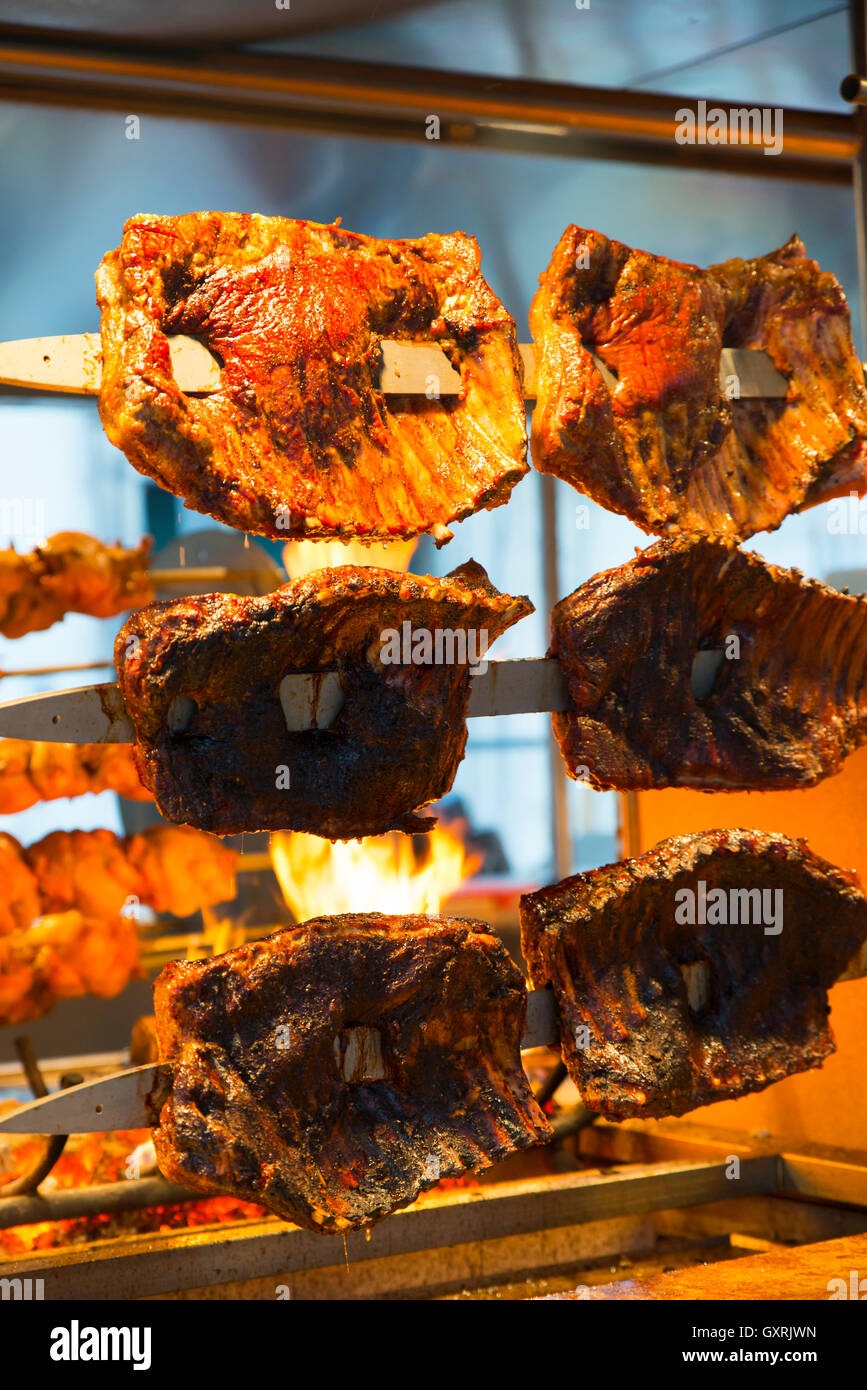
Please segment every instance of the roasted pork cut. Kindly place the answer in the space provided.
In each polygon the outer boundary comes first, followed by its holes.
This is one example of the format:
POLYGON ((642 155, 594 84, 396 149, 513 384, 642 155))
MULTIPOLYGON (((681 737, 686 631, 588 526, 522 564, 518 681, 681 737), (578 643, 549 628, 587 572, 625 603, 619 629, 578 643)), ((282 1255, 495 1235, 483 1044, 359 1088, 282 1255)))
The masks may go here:
POLYGON ((689 785, 710 790, 783 789, 811 785, 838 771, 847 755, 867 740, 867 598, 850 596, 776 566, 725 541, 683 538, 658 542, 619 568, 601 573, 555 606, 550 653, 560 659, 574 709, 552 715, 554 730, 570 776, 599 788, 635 789, 689 785))
POLYGON ((343 840, 397 830, 429 830, 435 822, 413 812, 447 793, 464 753, 471 672, 486 645, 533 608, 528 600, 499 593, 472 560, 444 578, 400 574, 378 568, 344 566, 316 571, 263 597, 208 596, 153 604, 132 616, 118 634, 115 653, 126 710, 137 732, 136 757, 141 776, 166 818, 223 834, 248 830, 291 829, 343 840), (345 703, 330 727, 289 733, 278 689, 286 674, 339 670, 345 703))
POLYGON ((309 1229, 331 1234, 371 1223, 408 1204, 441 1178, 479 1169, 552 1136, 548 1122, 532 1097, 519 1057, 527 999, 523 978, 487 924, 457 919, 353 914, 318 918, 206 961, 169 963, 155 982, 154 993, 160 1060, 172 1066, 172 1087, 155 1132, 155 1146, 162 1175, 198 1192, 240 1194, 309 1229))
POLYGON ((867 395, 862 368, 853 348, 848 309, 839 282, 809 257, 797 236, 770 254, 750 260, 736 259, 704 269, 640 251, 574 225, 563 234, 531 307, 531 330, 536 344, 538 383, 532 435, 532 462, 652 533, 696 532, 739 539, 778 526, 787 515, 835 496, 867 492, 867 395), (785 399, 740 398, 737 378, 719 381, 722 348, 757 350, 767 354, 788 385, 785 399))
POLYGON ((513 320, 481 276, 478 244, 463 234, 386 241, 307 221, 212 212, 172 217, 137 216, 126 223, 120 248, 106 255, 96 275, 104 361, 99 411, 107 434, 136 468, 198 510, 243 531, 282 539, 331 537, 388 540, 431 531, 439 543, 449 538, 447 523, 503 503, 527 469, 521 365, 513 320), (379 388, 381 341, 435 341, 461 376, 461 393, 439 397, 433 377, 424 396, 385 396, 379 388), (167 335, 192 335, 212 351, 221 366, 219 389, 201 399, 182 393, 173 376, 167 335))
POLYGON ((747 830, 715 830, 668 839, 641 856, 575 876, 521 898, 522 947, 534 987, 553 987, 559 1012, 562 1056, 586 1106, 615 1119, 678 1115, 702 1105, 759 1090, 791 1074, 819 1066, 835 1048, 828 1022, 828 989, 867 939, 867 903, 856 875, 830 865, 812 853, 804 842, 747 830))

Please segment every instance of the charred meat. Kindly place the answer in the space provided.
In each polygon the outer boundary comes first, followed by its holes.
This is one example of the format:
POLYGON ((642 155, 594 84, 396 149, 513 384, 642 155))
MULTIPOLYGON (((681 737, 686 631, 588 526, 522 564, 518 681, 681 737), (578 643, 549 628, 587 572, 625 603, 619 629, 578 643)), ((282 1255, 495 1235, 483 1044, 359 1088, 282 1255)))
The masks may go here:
POLYGON ((867 938, 867 903, 855 875, 836 868, 814 855, 803 842, 747 830, 714 831, 668 839, 640 857, 574 876, 521 899, 522 946, 534 987, 553 986, 560 1016, 562 1056, 586 1106, 616 1119, 682 1114, 698 1106, 759 1090, 793 1073, 817 1066, 835 1049, 828 1023, 827 991, 867 938))
POLYGON ((726 542, 684 538, 656 543, 619 568, 600 574, 559 603, 553 611, 551 654, 560 658, 575 709, 553 715, 554 730, 570 775, 597 788, 639 789, 690 785, 710 790, 781 789, 811 785, 840 770, 845 757, 867 739, 867 598, 849 596, 775 566, 726 542))
POLYGON ((734 259, 704 270, 634 249, 573 225, 565 231, 533 302, 530 325, 536 343, 538 382, 532 441, 533 462, 652 533, 697 532, 739 539, 778 526, 787 515, 838 495, 867 492, 867 399, 862 368, 853 348, 848 309, 839 282, 807 256, 797 236, 777 251, 753 260, 734 259), (722 348, 754 349, 766 353, 789 385, 785 400, 740 398, 738 381, 719 382, 722 348))
POLYGON ((525 422, 514 321, 482 278, 477 241, 461 233, 390 242, 307 221, 251 215, 200 213, 174 217, 135 217, 126 223, 120 248, 106 255, 96 276, 104 359, 100 411, 106 433, 136 468, 198 510, 240 530, 276 537, 392 539, 432 531, 439 542, 449 538, 446 523, 503 503, 527 469, 525 422), (435 379, 425 396, 386 397, 379 388, 382 340, 435 341, 462 377, 462 394, 439 398, 435 379), (221 364, 219 389, 203 399, 183 394, 173 376, 167 335, 190 335, 208 347, 221 364))
POLYGON ((223 834, 247 830, 292 829, 341 840, 399 830, 428 830, 434 822, 412 813, 447 793, 464 753, 471 668, 483 647, 533 608, 527 600, 496 592, 481 567, 471 561, 442 579, 348 566, 319 570, 260 598, 218 595, 154 604, 132 616, 118 635, 115 652, 125 706, 137 734, 136 754, 140 774, 166 818, 223 834), (289 732, 278 691, 286 674, 339 670, 345 703, 329 728, 289 732))
POLYGON ((205 962, 175 962, 166 966, 153 988, 161 1061, 172 1065, 173 1085, 154 1138, 162 1175, 196 1191, 241 1195, 308 1229, 331 1233, 370 1224, 406 1205, 442 1177, 483 1169, 510 1154, 550 1138, 551 1129, 529 1090, 519 1055, 527 999, 523 978, 487 924, 459 919, 356 914, 311 920, 205 962))

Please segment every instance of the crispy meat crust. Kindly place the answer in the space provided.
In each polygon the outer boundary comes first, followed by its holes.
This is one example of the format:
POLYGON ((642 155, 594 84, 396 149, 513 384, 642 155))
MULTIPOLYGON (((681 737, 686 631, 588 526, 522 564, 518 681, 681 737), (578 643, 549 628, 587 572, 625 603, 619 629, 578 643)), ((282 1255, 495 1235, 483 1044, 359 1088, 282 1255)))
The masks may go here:
POLYGON ((435 529, 438 540, 448 539, 444 524, 504 503, 527 469, 525 419, 514 321, 481 276, 477 241, 460 233, 389 242, 310 222, 252 215, 201 213, 175 217, 137 216, 126 223, 121 246, 105 257, 96 275, 104 360, 99 412, 108 435, 135 467, 197 509, 239 529, 280 539, 308 536, 389 540, 435 529), (385 397, 378 387, 382 339, 437 341, 462 377, 462 395, 442 398, 385 397), (204 399, 184 395, 173 377, 167 335, 190 335, 205 344, 222 364, 220 388, 204 399))
POLYGON ((165 817, 223 834, 265 829, 302 830, 337 840, 397 830, 429 830, 434 822, 412 812, 447 793, 464 753, 470 677, 468 664, 399 665, 382 663, 383 633, 388 629, 487 633, 488 643, 533 609, 528 600, 497 593, 481 567, 471 561, 444 578, 398 574, 377 568, 345 566, 317 571, 260 598, 215 595, 155 604, 135 614, 119 632, 115 652, 125 706, 137 734, 136 755, 141 776, 165 817), (346 703, 328 729, 289 733, 280 701, 279 685, 286 673, 339 670, 346 703), (169 713, 179 695, 195 701, 195 711, 183 730, 172 731, 169 713))
POLYGON ((840 770, 845 757, 867 739, 867 597, 849 597, 721 541, 682 538, 655 544, 626 564, 598 575, 553 609, 550 655, 560 658, 575 710, 553 715, 553 727, 570 776, 601 788, 634 789, 692 785, 710 790, 781 789, 811 785, 840 770), (712 691, 706 698, 695 698, 691 680, 694 656, 703 648, 723 653, 712 691))
POLYGON ((855 876, 817 858, 803 842, 743 829, 680 836, 663 842, 642 856, 570 878, 521 899, 522 946, 534 987, 553 986, 560 1016, 562 1056, 586 1106, 617 1119, 681 1114, 698 1106, 759 1090, 795 1072, 818 1066, 834 1050, 826 992, 867 937, 867 903, 855 876), (783 921, 780 933, 767 935, 763 924, 678 924, 681 889, 699 894, 699 880, 711 891, 782 889, 783 921), (702 962, 710 976, 707 1003, 696 1012, 690 1007, 682 967, 702 962))
POLYGON ((853 348, 848 310, 839 282, 809 258, 797 236, 777 251, 753 260, 734 259, 704 270, 639 251, 573 225, 564 232, 532 304, 530 320, 537 351, 538 388, 533 420, 532 453, 535 467, 562 477, 606 507, 624 514, 651 533, 700 532, 739 539, 779 526, 785 516, 837 495, 867 491, 867 399, 862 368, 853 348), (789 384, 786 400, 729 399, 719 382, 721 348, 764 350, 789 384), (614 376, 610 390, 593 359, 595 354, 614 376))
POLYGON ((150 538, 145 538, 136 549, 104 545, 85 533, 57 533, 29 554, 20 555, 13 549, 0 551, 0 632, 6 638, 18 638, 30 632, 45 629, 62 619, 67 612, 76 612, 98 617, 108 617, 151 601, 153 594, 148 573, 150 538))
POLYGON ((488 1168, 492 1162, 551 1137, 550 1126, 531 1095, 519 1056, 527 1001, 523 978, 487 924, 457 919, 354 914, 319 918, 204 962, 169 963, 153 987, 161 1061, 173 1066, 172 1092, 161 1113, 154 1144, 162 1174, 200 1192, 243 1194, 296 1224, 328 1234, 369 1224, 406 1205, 442 1177, 488 1168), (342 1064, 347 1028, 369 1027, 378 1033, 385 1079, 346 1081, 342 1064))

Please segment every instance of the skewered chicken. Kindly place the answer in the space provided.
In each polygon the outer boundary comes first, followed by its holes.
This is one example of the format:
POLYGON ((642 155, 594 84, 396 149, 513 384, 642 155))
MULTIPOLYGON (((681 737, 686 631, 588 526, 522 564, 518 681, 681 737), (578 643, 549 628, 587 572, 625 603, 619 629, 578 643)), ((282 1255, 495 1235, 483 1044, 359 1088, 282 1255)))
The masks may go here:
POLYGON ((118 914, 131 895, 158 911, 184 916, 204 906, 226 901, 234 895, 236 854, 216 838, 188 827, 157 825, 120 840, 111 830, 55 831, 24 850, 9 835, 2 838, 10 846, 14 846, 34 876, 44 912, 60 912, 74 908, 89 916, 110 918, 118 914))
POLYGON ((54 832, 25 850, 12 836, 0 834, 0 1026, 43 1015, 60 999, 89 992, 106 998, 119 992, 137 970, 139 956, 135 920, 139 903, 180 916, 233 897, 236 855, 217 839, 185 827, 155 826, 121 841, 109 830, 54 832))
POLYGON ((554 730, 570 775, 597 788, 636 789, 685 785, 716 790, 791 788, 810 785, 839 771, 845 757, 867 739, 867 598, 848 596, 722 541, 682 538, 656 543, 624 565, 596 576, 558 604, 553 611, 551 649, 565 672, 574 709, 553 715, 554 730))
POLYGON ((138 775, 131 744, 69 744, 0 738, 0 814, 15 814, 38 802, 110 790, 129 799, 143 801, 152 799, 138 775))
POLYGON ((379 568, 346 566, 316 571, 263 597, 207 596, 154 604, 132 616, 117 635, 115 655, 125 707, 137 733, 136 758, 141 776, 165 817, 223 834, 246 830, 293 829, 342 840, 394 830, 429 830, 435 822, 413 812, 447 793, 464 753, 471 672, 492 640, 533 609, 528 600, 498 593, 481 567, 471 561, 444 578, 393 573, 379 568), (287 673, 338 670, 346 702, 328 729, 289 733, 278 692, 287 673))
POLYGON ((85 534, 68 532, 55 535, 29 554, 20 555, 13 549, 0 551, 0 634, 12 639, 49 627, 71 611, 98 617, 108 617, 152 601, 153 595, 147 568, 150 540, 146 537, 136 549, 105 545, 85 534))
POLYGON ((827 991, 867 938, 867 902, 855 874, 834 867, 812 853, 804 842, 747 830, 718 830, 668 839, 640 857, 583 873, 521 898, 522 947, 534 987, 553 986, 559 1014, 563 1058, 586 1106, 617 1119, 681 1114, 701 1105, 759 1090, 793 1073, 817 1066, 835 1049, 828 1023, 827 991))
POLYGON ((734 259, 704 270, 637 250, 573 225, 563 234, 533 302, 530 320, 537 353, 538 386, 532 437, 533 462, 653 533, 701 532, 741 539, 778 526, 787 515, 839 495, 867 492, 867 395, 862 368, 853 348, 848 310, 839 282, 809 258, 797 236, 777 251, 753 260, 734 259), (765 351, 789 385, 785 400, 741 398, 736 378, 720 385, 720 360, 723 347, 765 351))
POLYGON ((479 245, 464 234, 388 242, 308 221, 212 212, 173 217, 137 216, 126 222, 121 247, 105 256, 97 274, 103 356, 100 414, 107 434, 136 468, 198 510, 240 530, 281 539, 343 537, 390 540, 431 530, 439 543, 449 538, 446 523, 503 504, 527 469, 521 368, 514 321, 481 277, 479 245), (434 378, 426 396, 385 397, 379 388, 382 339, 436 340, 462 378, 462 393, 440 399, 434 378), (207 345, 221 364, 219 390, 201 399, 183 394, 174 378, 166 335, 186 334, 207 345))
POLYGON ((37 880, 25 857, 25 853, 18 841, 11 835, 0 831, 0 936, 16 930, 26 930, 30 924, 43 910, 42 899, 37 880))
POLYGON ((139 951, 135 922, 126 916, 90 918, 75 910, 38 917, 26 931, 15 931, 0 938, 0 1025, 9 1025, 39 1017, 50 1011, 59 1000, 88 994, 108 998, 120 993, 138 971, 139 951))
POLYGON ((203 962, 175 962, 167 965, 153 986, 161 1061, 172 1065, 172 1088, 154 1137, 162 1175, 200 1192, 242 1195, 309 1229, 332 1233, 369 1224, 406 1205, 442 1177, 488 1168, 492 1162, 551 1137, 550 1126, 530 1093, 519 1055, 527 1002, 523 978, 490 928, 479 921, 358 914, 318 918, 203 962))

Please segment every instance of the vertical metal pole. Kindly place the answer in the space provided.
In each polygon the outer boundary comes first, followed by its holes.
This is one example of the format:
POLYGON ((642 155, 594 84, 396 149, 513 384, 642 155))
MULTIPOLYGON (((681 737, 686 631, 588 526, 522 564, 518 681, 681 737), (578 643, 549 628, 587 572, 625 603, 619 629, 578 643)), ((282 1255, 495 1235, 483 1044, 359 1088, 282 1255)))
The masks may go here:
MULTIPOLYGON (((567 794, 567 779, 562 757, 553 734, 549 731, 549 770, 551 793, 551 828, 554 868, 557 879, 565 878, 571 872, 572 859, 567 794)), ((546 610, 549 615, 561 595, 558 560, 556 480, 552 475, 542 474, 541 478, 544 569, 543 573, 546 610)))
POLYGON ((643 847, 642 843, 639 793, 632 791, 618 795, 620 857, 634 857, 640 855, 643 847))
MULTIPOLYGON (((853 106, 853 119, 859 140, 859 148, 853 164, 853 181, 855 201, 857 249, 859 274, 859 299, 861 311, 861 334, 863 351, 867 356, 867 108, 856 102, 853 106)), ((867 0, 850 0, 849 13, 852 56, 852 72, 861 77, 867 77, 867 0)))

